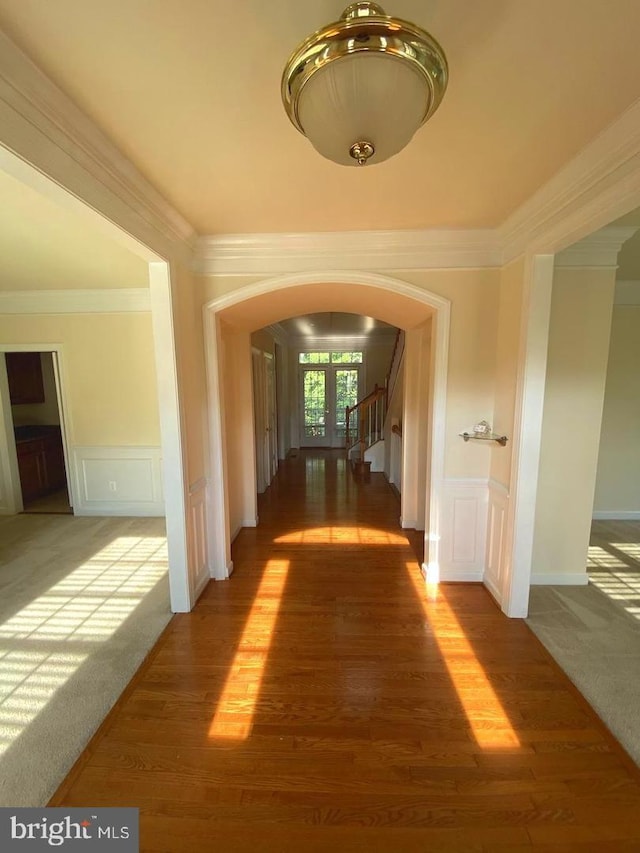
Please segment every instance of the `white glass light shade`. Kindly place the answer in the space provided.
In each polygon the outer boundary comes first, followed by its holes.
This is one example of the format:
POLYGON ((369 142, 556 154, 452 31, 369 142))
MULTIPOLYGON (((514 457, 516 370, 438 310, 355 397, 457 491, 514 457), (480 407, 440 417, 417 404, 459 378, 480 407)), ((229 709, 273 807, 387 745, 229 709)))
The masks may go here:
POLYGON ((284 69, 281 84, 282 99, 287 113, 294 126, 309 139, 320 154, 342 165, 363 165, 383 162, 397 153, 410 141, 416 130, 430 118, 441 102, 447 86, 448 68, 446 57, 440 45, 428 32, 413 23, 386 15, 381 6, 369 0, 358 0, 347 7, 339 20, 319 30, 301 43, 291 56, 284 69))
POLYGON ((372 144, 375 151, 368 161, 372 166, 393 156, 406 146, 422 123, 428 110, 430 93, 423 74, 410 63, 388 54, 371 52, 347 55, 324 66, 311 76, 300 92, 298 102, 298 119, 305 135, 321 155, 339 164, 354 166, 354 160, 349 150, 355 143, 364 142, 372 144))

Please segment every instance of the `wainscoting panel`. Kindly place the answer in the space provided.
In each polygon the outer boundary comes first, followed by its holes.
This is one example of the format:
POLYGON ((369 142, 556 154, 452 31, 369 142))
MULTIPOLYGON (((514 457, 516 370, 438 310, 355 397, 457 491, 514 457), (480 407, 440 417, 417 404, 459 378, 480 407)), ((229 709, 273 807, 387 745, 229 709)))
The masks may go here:
POLYGON ((486 565, 484 581, 498 603, 502 602, 502 588, 504 568, 504 545, 505 529, 509 496, 507 488, 497 481, 491 480, 488 487, 488 520, 486 556, 486 565))
POLYGON ((135 516, 163 516, 165 512, 162 488, 161 465, 161 451, 159 447, 73 447, 72 453, 75 482, 75 498, 74 511, 76 515, 135 516))
POLYGON ((487 480, 465 479, 445 479, 443 494, 442 521, 439 561, 439 576, 441 581, 482 581, 484 573, 487 509, 487 480))
POLYGON ((198 597, 211 578, 208 561, 207 525, 206 520, 207 492, 207 480, 202 478, 189 487, 189 527, 188 538, 190 575, 194 580, 194 601, 198 597))

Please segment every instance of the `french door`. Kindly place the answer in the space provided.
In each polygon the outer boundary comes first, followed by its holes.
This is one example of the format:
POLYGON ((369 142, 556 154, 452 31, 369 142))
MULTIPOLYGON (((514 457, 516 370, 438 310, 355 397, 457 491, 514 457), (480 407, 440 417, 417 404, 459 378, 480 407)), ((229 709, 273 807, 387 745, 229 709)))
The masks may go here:
POLYGON ((360 383, 360 366, 324 365, 301 366, 301 400, 302 400, 300 445, 308 447, 345 447, 346 421, 345 411, 347 406, 352 406, 357 402, 360 383))

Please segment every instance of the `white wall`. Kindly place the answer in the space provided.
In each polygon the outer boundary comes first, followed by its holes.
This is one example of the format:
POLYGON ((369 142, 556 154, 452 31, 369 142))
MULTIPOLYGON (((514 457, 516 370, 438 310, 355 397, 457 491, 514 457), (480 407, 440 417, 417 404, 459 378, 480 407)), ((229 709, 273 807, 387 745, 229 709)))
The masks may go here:
POLYGON ((621 304, 614 306, 599 452, 594 508, 594 516, 601 518, 640 518, 640 304, 621 304))
POLYGON ((532 583, 586 583, 587 553, 595 484, 614 292, 615 269, 556 269, 554 273, 537 505, 535 519, 532 583))

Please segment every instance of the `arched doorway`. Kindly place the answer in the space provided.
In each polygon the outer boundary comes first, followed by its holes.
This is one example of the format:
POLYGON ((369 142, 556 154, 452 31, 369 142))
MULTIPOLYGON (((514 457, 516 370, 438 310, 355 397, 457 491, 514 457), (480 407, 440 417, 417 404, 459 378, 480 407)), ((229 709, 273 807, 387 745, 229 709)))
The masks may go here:
MULTIPOLYGON (((239 470, 240 454, 237 447, 247 447, 252 424, 235 409, 231 418, 229 407, 241 407, 250 393, 250 354, 249 337, 251 332, 284 318, 312 312, 331 311, 362 313, 365 305, 368 312, 414 336, 415 357, 419 363, 421 351, 428 352, 428 369, 420 373, 415 389, 428 395, 427 423, 412 423, 412 440, 421 451, 415 456, 425 459, 419 480, 426 494, 415 496, 416 508, 403 506, 403 517, 415 519, 414 526, 425 529, 425 570, 437 574, 440 518, 444 469, 444 423, 445 419, 450 308, 449 300, 394 278, 373 273, 337 272, 287 275, 247 285, 207 303, 204 309, 204 324, 207 368, 211 507, 209 515, 210 566, 215 579, 226 579, 232 571, 231 543, 235 530, 230 519, 239 517, 233 505, 240 494, 255 495, 255 467, 250 464, 239 470), (226 378, 234 376, 234 391, 230 394, 226 378), (233 423, 233 441, 230 436, 229 423, 233 423), (428 323, 429 335, 423 332, 428 323)), ((241 519, 240 526, 256 524, 255 517, 241 519)), ((411 469, 415 473, 415 460, 411 469)))

